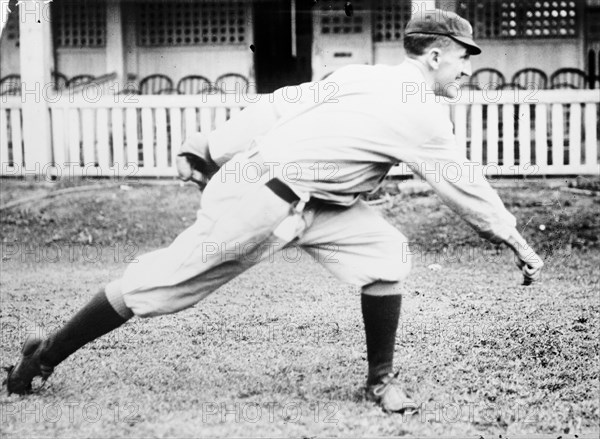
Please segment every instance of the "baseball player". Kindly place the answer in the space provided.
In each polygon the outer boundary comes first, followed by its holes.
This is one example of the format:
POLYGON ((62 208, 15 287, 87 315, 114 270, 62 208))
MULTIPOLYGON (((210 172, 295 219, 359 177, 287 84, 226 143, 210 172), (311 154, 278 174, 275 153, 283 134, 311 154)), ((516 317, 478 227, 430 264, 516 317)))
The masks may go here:
POLYGON ((366 395, 388 412, 399 412, 415 405, 405 393, 393 368, 395 338, 400 313, 402 282, 410 271, 410 254, 405 236, 359 198, 360 194, 376 189, 392 166, 402 161, 431 185, 438 195, 482 236, 512 248, 527 285, 540 279, 543 262, 516 230, 516 221, 477 168, 457 149, 447 108, 440 103, 440 96, 456 97, 461 81, 471 73, 470 56, 482 52, 473 39, 470 23, 453 13, 437 10, 412 19, 405 30, 404 43, 407 59, 397 66, 350 66, 339 69, 325 81, 280 89, 244 109, 213 132, 190 135, 184 143, 176 164, 181 180, 194 181, 204 189, 196 221, 167 247, 141 256, 138 263, 129 265, 122 277, 108 284, 60 329, 45 339, 27 339, 19 363, 10 369, 6 384, 10 393, 29 393, 35 375, 47 379, 57 365, 85 344, 120 326, 133 316, 148 317, 178 312, 191 306, 267 256, 290 245, 297 245, 316 258, 340 280, 361 287, 361 304, 366 336, 368 368, 366 395), (326 263, 318 258, 323 249, 334 249, 336 263, 326 263))

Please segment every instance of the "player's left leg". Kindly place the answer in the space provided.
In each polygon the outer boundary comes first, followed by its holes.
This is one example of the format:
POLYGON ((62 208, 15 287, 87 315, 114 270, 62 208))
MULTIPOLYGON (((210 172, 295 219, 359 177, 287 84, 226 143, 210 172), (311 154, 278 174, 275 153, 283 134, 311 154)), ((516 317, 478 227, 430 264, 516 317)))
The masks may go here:
POLYGON ((366 332, 367 356, 369 365, 367 382, 368 386, 377 384, 386 376, 393 373, 393 360, 396 334, 401 310, 401 289, 399 283, 377 281, 362 287, 361 302, 361 308, 366 332))
POLYGON ((365 330, 368 362, 367 397, 381 405, 384 410, 392 412, 399 412, 415 409, 416 405, 404 392, 393 369, 393 364, 396 336, 401 310, 401 284, 397 282, 377 281, 362 287, 361 306, 365 330))
POLYGON ((406 238, 365 203, 360 201, 350 208, 321 205, 314 209, 314 216, 308 218, 309 224, 306 231, 300 238, 298 244, 341 280, 361 287, 361 305, 366 337, 368 368, 367 389, 367 397, 376 401, 387 411, 403 411, 415 407, 414 402, 409 399, 402 390, 393 372, 393 363, 396 334, 400 315, 402 286, 401 282, 410 272, 410 255, 406 238))

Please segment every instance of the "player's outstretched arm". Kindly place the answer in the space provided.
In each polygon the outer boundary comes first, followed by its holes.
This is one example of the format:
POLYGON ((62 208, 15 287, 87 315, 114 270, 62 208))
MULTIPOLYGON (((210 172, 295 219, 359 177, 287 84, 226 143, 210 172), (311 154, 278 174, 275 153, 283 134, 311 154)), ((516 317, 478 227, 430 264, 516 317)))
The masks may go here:
POLYGON ((518 268, 523 272, 525 286, 540 281, 543 264, 542 259, 528 244, 516 229, 516 219, 506 208, 496 192, 485 179, 483 166, 468 159, 457 151, 453 136, 446 138, 437 138, 418 148, 413 156, 414 161, 408 165, 424 179, 428 182, 445 203, 475 229, 479 235, 493 242, 504 243, 513 250, 518 268))

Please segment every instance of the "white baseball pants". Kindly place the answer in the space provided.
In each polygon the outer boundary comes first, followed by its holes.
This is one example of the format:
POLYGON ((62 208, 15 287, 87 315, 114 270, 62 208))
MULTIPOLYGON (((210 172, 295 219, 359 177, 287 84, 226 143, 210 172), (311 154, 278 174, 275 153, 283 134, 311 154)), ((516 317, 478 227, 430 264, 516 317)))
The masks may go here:
POLYGON ((269 177, 253 152, 239 154, 223 166, 205 188, 195 223, 179 235, 170 246, 140 256, 137 263, 129 265, 122 278, 109 284, 106 289, 110 301, 116 294, 138 316, 147 317, 177 312, 193 305, 227 282, 262 260, 290 245, 298 245, 313 257, 343 282, 361 286, 377 281, 399 282, 410 272, 410 254, 406 238, 363 201, 359 201, 350 207, 331 205, 311 199, 302 212, 293 237, 283 239, 273 234, 282 221, 294 213, 293 207, 265 186, 269 177))

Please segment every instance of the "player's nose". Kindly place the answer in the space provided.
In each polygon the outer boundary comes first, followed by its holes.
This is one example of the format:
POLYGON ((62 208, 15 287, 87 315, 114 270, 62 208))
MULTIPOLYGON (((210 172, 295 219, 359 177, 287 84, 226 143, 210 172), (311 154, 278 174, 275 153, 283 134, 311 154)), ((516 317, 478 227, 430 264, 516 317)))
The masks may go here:
POLYGON ((462 70, 461 73, 462 76, 466 76, 468 77, 472 75, 472 68, 470 59, 467 59, 463 64, 462 70))

